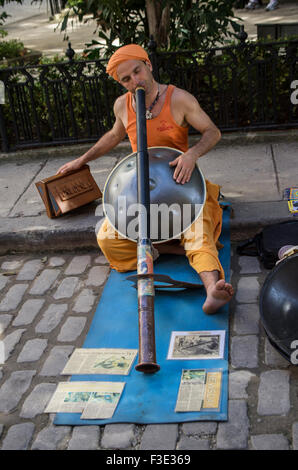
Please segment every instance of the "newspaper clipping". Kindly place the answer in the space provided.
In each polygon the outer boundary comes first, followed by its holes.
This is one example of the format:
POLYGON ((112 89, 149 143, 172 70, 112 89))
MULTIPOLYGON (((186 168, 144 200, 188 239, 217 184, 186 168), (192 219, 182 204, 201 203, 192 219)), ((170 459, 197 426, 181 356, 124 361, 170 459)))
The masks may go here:
POLYGON ((189 331, 185 332, 181 331, 173 331, 171 337, 168 355, 167 359, 218 359, 223 358, 224 353, 225 331, 223 330, 215 330, 213 331, 189 331))
POLYGON ((82 413, 81 419, 106 419, 112 417, 120 399, 125 383, 115 382, 63 382, 58 385, 54 394, 45 410, 45 413, 54 413, 58 412, 69 413, 82 413))
POLYGON ((74 352, 62 372, 62 375, 83 374, 95 374, 128 375, 137 354, 137 349, 127 349, 97 348, 99 349, 77 348, 74 352))
POLYGON ((217 411, 220 407, 222 379, 222 369, 183 369, 182 372, 178 395, 175 410, 177 412, 206 411, 204 410, 217 411))
POLYGON ((208 409, 218 409, 220 404, 221 389, 222 375, 222 371, 214 371, 212 372, 208 372, 207 376, 203 406, 203 408, 208 409))
POLYGON ((183 369, 181 379, 175 411, 176 412, 181 412, 200 411, 201 409, 204 396, 206 374, 206 370, 200 369, 195 369, 191 370, 183 369))

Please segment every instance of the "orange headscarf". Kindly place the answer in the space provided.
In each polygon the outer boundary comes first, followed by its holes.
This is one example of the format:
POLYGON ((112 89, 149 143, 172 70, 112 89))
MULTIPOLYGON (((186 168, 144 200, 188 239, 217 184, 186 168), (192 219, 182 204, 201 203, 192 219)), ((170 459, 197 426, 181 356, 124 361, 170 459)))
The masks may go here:
POLYGON ((117 71, 117 67, 123 62, 129 60, 137 60, 146 61, 150 62, 148 55, 144 49, 140 46, 136 44, 132 44, 121 47, 111 56, 106 68, 106 72, 111 76, 117 81, 118 81, 117 71))

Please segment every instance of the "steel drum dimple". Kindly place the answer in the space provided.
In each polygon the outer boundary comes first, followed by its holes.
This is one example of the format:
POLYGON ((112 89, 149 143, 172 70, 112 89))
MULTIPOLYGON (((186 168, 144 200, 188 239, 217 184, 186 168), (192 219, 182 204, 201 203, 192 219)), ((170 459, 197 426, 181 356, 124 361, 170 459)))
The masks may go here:
MULTIPOLYGON (((170 167, 169 162, 181 155, 181 151, 167 147, 148 147, 150 173, 149 177, 151 212, 151 239, 153 243, 159 243, 180 237, 200 215, 206 198, 206 187, 204 178, 200 169, 196 165, 189 182, 183 185, 175 182, 173 178, 175 167, 170 167)), ((103 207, 105 214, 114 229, 126 238, 137 242, 137 195, 136 152, 124 158, 112 171, 106 181, 103 194, 103 207), (132 226, 136 230, 131 230, 132 226)))

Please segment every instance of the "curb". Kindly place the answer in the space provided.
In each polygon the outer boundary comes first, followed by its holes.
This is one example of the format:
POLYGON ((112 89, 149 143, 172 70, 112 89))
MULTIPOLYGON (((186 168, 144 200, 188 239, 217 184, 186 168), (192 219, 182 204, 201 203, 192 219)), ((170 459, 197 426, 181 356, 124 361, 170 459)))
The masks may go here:
POLYGON ((65 230, 47 231, 31 231, 20 233, 4 233, 0 234, 0 255, 25 252, 27 253, 51 251, 68 251, 78 249, 82 250, 83 249, 90 250, 98 248, 94 231, 94 227, 89 227, 81 231, 77 231, 73 233, 65 230))
MULTIPOLYGON (((36 217, 1 218, 0 241, 0 255, 9 253, 26 251, 30 252, 85 249, 98 249, 95 233, 95 228, 101 219, 94 213, 87 206, 74 214, 51 220, 43 213, 36 217)), ((286 201, 236 202, 231 201, 234 216, 230 219, 231 241, 240 241, 252 236, 267 225, 293 218, 288 209, 286 201)), ((222 139, 218 146, 265 143, 298 141, 298 129, 285 131, 267 132, 229 133, 223 134, 222 139)), ((13 157, 33 159, 43 156, 74 157, 81 155, 91 145, 89 144, 32 149, 8 154, 0 154, 0 159, 4 162, 13 157)), ((129 141, 124 141, 109 153, 109 156, 116 156, 120 157, 131 152, 129 141)), ((199 136, 190 136, 190 142, 196 140, 199 136)))
MULTIPOLYGON (((77 249, 84 250, 90 250, 99 249, 96 238, 95 229, 100 223, 100 218, 89 216, 84 227, 77 225, 72 227, 69 223, 69 214, 67 222, 64 226, 60 226, 50 229, 40 228, 26 230, 20 229, 15 231, 3 230, 0 234, 0 255, 12 253, 28 252, 59 251, 68 251, 77 249)), ((236 242, 244 240, 253 236, 265 226, 292 219, 292 217, 287 208, 286 201, 269 201, 265 202, 237 203, 231 204, 232 210, 232 215, 230 221, 230 227, 231 241, 236 242)))

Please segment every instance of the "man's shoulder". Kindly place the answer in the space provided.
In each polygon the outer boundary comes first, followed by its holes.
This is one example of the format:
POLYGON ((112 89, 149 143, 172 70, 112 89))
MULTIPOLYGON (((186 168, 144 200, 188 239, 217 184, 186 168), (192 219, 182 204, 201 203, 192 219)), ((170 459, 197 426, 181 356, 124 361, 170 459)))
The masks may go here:
POLYGON ((114 103, 114 110, 115 114, 119 114, 120 113, 125 109, 126 105, 126 101, 128 93, 125 93, 117 98, 114 103))
POLYGON ((190 99, 195 97, 190 93, 184 89, 180 88, 176 86, 173 86, 173 92, 172 96, 176 99, 190 99))
POLYGON ((181 88, 175 86, 173 90, 172 97, 172 101, 175 105, 179 106, 186 107, 197 101, 195 97, 192 94, 185 90, 181 88))

